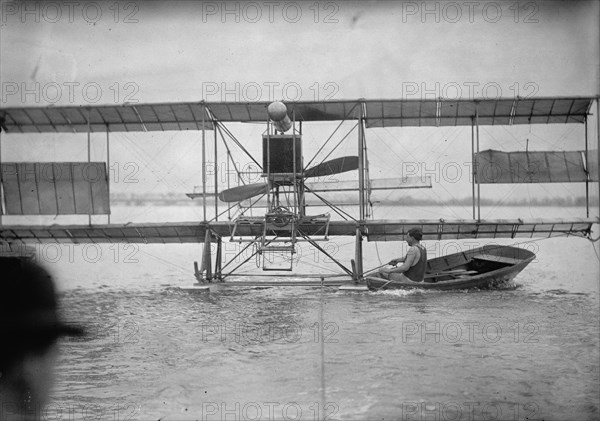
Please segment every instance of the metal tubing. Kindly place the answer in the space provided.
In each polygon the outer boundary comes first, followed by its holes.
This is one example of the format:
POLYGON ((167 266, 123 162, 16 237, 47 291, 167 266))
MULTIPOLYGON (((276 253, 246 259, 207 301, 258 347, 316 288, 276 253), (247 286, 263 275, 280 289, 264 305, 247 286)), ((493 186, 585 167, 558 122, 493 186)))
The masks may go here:
POLYGON ((472 160, 472 175, 471 173, 472 181, 472 218, 475 219, 476 215, 475 206, 476 208, 475 189, 475 179, 477 175, 476 161, 475 148, 475 137, 474 133, 475 129, 474 119, 472 117, 471 132, 471 138, 472 160))
POLYGON ((586 180, 585 184, 586 196, 586 217, 590 218, 589 217, 589 179, 590 177, 589 172, 588 147, 588 119, 586 115, 584 122, 585 132, 585 151, 586 173, 586 180))
MULTIPOLYGON (((480 151, 480 138, 479 131, 478 108, 476 104, 476 150, 478 155, 480 151)), ((477 220, 479 221, 481 220, 480 203, 480 183, 478 179, 477 186, 477 220)))
MULTIPOLYGON (((228 150, 227 151, 227 158, 226 162, 227 174, 226 173, 227 181, 227 189, 231 188, 230 187, 229 173, 230 169, 230 164, 229 160, 230 158, 230 154, 228 150)), ((228 216, 228 220, 231 220, 231 211, 230 213, 231 208, 229 206, 227 210, 228 216)), ((218 200, 218 198, 215 198, 215 200, 218 200)))
MULTIPOLYGON (((299 193, 299 198, 300 216, 303 217, 306 215, 305 190, 304 192, 304 182, 302 182, 299 187, 300 188, 299 193)), ((301 177, 303 181, 304 179, 304 171, 305 167, 304 164, 303 155, 302 153, 301 162, 301 177)), ((300 121, 299 124, 299 133, 302 137, 303 132, 302 131, 302 121, 300 121)))
POLYGON ((203 261, 202 266, 206 271, 206 280, 210 281, 212 278, 211 258, 210 254, 211 238, 211 233, 209 228, 207 227, 205 234, 205 237, 203 253, 203 261))
POLYGON ((204 104, 202 106, 202 186, 203 208, 203 221, 206 222, 207 218, 206 213, 207 215, 206 202, 206 167, 205 152, 206 154, 205 145, 205 120, 206 108, 204 104))
POLYGON ((363 125, 363 114, 361 108, 360 113, 360 123, 358 135, 358 145, 359 167, 359 220, 364 222, 364 161, 363 138, 363 133, 362 129, 363 125))
POLYGON ((217 164, 218 156, 218 141, 217 132, 215 128, 213 122, 214 140, 214 184, 215 182, 214 189, 215 195, 214 200, 215 214, 215 218, 218 222, 218 162, 217 164))
POLYGON ((88 163, 91 162, 91 131, 90 112, 90 108, 87 108, 87 159, 88 163))
POLYGON ((215 261, 215 279, 221 280, 222 278, 221 273, 222 275, 222 237, 218 237, 217 243, 217 247, 215 261))
MULTIPOLYGON (((269 186, 271 185, 270 174, 270 162, 271 158, 270 153, 270 118, 268 115, 267 117, 267 160, 266 164, 267 166, 266 170, 267 180, 269 186)), ((270 212, 271 208, 271 193, 270 189, 268 189, 267 194, 267 208, 270 212)))
POLYGON ((107 160, 107 186, 109 205, 108 213, 107 218, 108 224, 110 224, 110 159, 109 138, 109 126, 110 125, 106 124, 106 138, 107 160))
MULTIPOLYGON (((366 219, 371 217, 370 213, 371 205, 370 207, 371 199, 371 187, 369 167, 368 150, 366 138, 366 126, 363 124, 362 128, 363 136, 364 157, 365 171, 364 170, 365 178, 365 192, 364 196, 365 214, 366 219)), ((364 103, 360 105, 364 116, 366 116, 366 107, 364 103)), ((364 124, 364 118, 363 121, 364 124)))
POLYGON ((298 192, 297 187, 297 183, 296 170, 297 172, 296 163, 296 133, 295 122, 296 124, 295 115, 295 108, 292 112, 292 131, 293 149, 292 153, 293 161, 293 178, 294 176, 293 185, 293 202, 294 214, 297 214, 297 194, 298 192))
MULTIPOLYGON (((91 161, 91 128, 90 113, 90 109, 88 106, 87 111, 87 162, 90 163, 91 161)), ((93 200, 92 187, 90 182, 89 184, 90 198, 92 201, 92 213, 93 211, 93 200)), ((91 227, 91 213, 89 213, 88 216, 88 223, 91 227)))
POLYGON ((357 279, 361 279, 363 274, 363 266, 362 243, 362 232, 360 226, 357 226, 356 230, 355 257, 356 266, 357 274, 357 279))

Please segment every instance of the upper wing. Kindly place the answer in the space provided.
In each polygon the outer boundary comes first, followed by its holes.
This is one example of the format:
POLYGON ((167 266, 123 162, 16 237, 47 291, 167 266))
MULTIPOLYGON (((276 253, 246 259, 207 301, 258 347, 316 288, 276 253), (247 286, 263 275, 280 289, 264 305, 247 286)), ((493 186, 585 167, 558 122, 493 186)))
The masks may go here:
POLYGON ((212 129, 213 124, 200 103, 164 103, 162 104, 133 104, 90 106, 32 107, 5 108, 0 110, 0 122, 4 131, 26 133, 59 132, 85 133, 89 131, 94 132, 135 132, 177 130, 201 130, 204 115, 204 129, 212 129))
MULTIPOLYGON (((542 124, 555 123, 583 123, 589 113, 594 97, 549 97, 545 98, 516 98, 448 100, 444 99, 352 100, 308 101, 286 102, 290 118, 297 121, 337 121, 364 118, 367 127, 449 126, 472 125, 476 122, 480 125, 542 124)), ((0 109, 0 124, 5 132, 73 132, 122 131, 200 130, 213 128, 212 119, 225 122, 266 122, 268 101, 247 103, 237 102, 201 102, 83 106, 14 107, 0 109)))

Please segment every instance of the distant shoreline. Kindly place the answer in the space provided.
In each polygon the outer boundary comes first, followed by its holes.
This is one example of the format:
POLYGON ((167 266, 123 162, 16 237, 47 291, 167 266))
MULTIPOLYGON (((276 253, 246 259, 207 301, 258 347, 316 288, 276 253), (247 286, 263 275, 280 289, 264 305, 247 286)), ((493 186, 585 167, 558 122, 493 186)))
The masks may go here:
MULTIPOLYGON (((180 194, 132 194, 112 193, 111 198, 111 204, 129 206, 155 205, 170 206, 176 205, 193 206, 202 206, 202 198, 192 199, 180 194)), ((585 197, 576 197, 546 198, 517 199, 500 201, 486 198, 482 198, 480 202, 481 206, 505 206, 514 207, 533 206, 546 207, 551 206, 574 207, 586 206, 585 197)), ((416 198, 408 196, 401 199, 394 199, 376 200, 371 203, 375 205, 385 205, 394 206, 398 205, 413 206, 472 206, 472 197, 466 197, 457 199, 436 201, 430 199, 416 198)), ((356 198, 329 198, 335 205, 358 205, 356 198)), ((307 200, 307 205, 315 206, 323 203, 315 199, 307 200)), ((598 206, 598 198, 591 196, 589 206, 598 206)), ((207 195, 206 204, 214 204, 214 195, 207 195)), ((259 206, 264 205, 260 200, 259 206)))

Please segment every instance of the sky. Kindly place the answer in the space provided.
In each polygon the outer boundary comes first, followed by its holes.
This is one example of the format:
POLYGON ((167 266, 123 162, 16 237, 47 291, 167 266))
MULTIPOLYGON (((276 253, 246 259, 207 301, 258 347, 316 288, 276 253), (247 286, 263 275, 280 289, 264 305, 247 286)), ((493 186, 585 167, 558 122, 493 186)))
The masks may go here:
MULTIPOLYGON (((1 107, 194 101, 313 100, 368 98, 480 98, 546 96, 593 96, 599 93, 599 3, 595 1, 361 2, 193 2, 24 2, 1 1, 0 52, 0 78, 2 82, 1 107)), ((416 194, 445 201, 470 195, 468 170, 471 136, 470 126, 432 129, 368 129, 367 134, 371 177, 402 176, 409 168, 418 175, 432 175, 435 187, 416 194), (458 165, 463 170, 458 180, 447 172, 458 165)), ((115 175, 111 192, 188 192, 201 182, 199 133, 166 132, 146 134, 112 134, 110 165, 115 175), (124 175, 132 174, 137 183, 123 183, 124 175)), ((480 149, 519 150, 584 149, 584 125, 482 127, 480 149)), ((2 161, 86 160, 86 135, 39 135, 2 135, 2 161)), ((552 186, 496 186, 483 192, 481 197, 534 197, 548 195, 584 195, 582 184, 552 186)), ((306 125, 303 143, 306 163, 336 126, 329 124, 306 125)), ((231 129, 252 153, 260 154, 262 126, 232 125, 231 129)), ((92 159, 106 159, 105 135, 93 135, 92 159)), ((332 157, 356 154, 356 142, 345 143, 332 157)), ((591 145, 596 145, 596 117, 590 120, 591 145)), ((248 160, 234 150, 236 160, 243 166, 248 160)), ((223 166, 226 160, 222 146, 217 161, 223 166)))
MULTIPOLYGON (((474 95, 483 95, 481 88, 487 83, 499 84, 503 96, 532 94, 533 90, 525 91, 523 85, 529 82, 537 84, 536 95, 593 95, 598 89, 598 2, 438 2, 323 2, 318 4, 309 2, 119 2, 81 2, 69 7, 68 2, 26 3, 2 1, 2 82, 96 82, 107 90, 98 103, 113 103, 115 98, 113 84, 132 82, 140 88, 132 97, 142 102, 199 100, 213 82, 234 92, 236 81, 242 86, 255 82, 264 88, 259 99, 271 100, 266 83, 297 83, 301 89, 301 100, 334 95, 333 99, 360 98, 399 98, 412 83, 424 84, 422 91, 435 91, 435 84, 458 83, 463 97, 470 94, 465 82, 477 83, 474 95), (336 89, 324 89, 327 82, 336 83, 336 89)), ((256 98, 255 92, 239 92, 240 100, 256 98)), ((6 103, 22 102, 17 94, 3 97, 6 103)), ((204 98, 219 100, 225 93, 223 89, 204 98)), ((75 89, 76 100, 86 101, 79 89, 75 89)), ((285 97, 299 99, 291 88, 285 97)), ((445 93, 455 97, 455 88, 445 93)))

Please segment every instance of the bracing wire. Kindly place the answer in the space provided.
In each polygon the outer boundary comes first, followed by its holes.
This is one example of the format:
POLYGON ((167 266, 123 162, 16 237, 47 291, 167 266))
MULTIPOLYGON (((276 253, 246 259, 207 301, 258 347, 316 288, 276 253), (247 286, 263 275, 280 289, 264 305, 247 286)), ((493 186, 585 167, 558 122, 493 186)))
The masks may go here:
MULTIPOLYGON (((384 146, 385 145, 400 161, 404 163, 405 159, 399 156, 397 152, 391 147, 387 143, 383 138, 375 133, 375 136, 379 138, 384 146)), ((455 217, 460 218, 460 216, 448 204, 444 203, 443 206, 449 210, 455 217)), ((407 155, 416 162, 417 160, 409 151, 403 148, 407 155)), ((438 185, 451 196, 450 192, 441 184, 438 185)), ((456 201, 456 205, 466 210, 464 206, 456 201)), ((389 197, 394 192, 390 192, 385 198, 389 197)), ((385 129, 388 134, 393 137, 389 131, 389 130, 385 129)), ((428 195, 432 193, 427 192, 428 195)))
POLYGON ((183 267, 168 261, 168 260, 162 258, 154 255, 146 251, 139 249, 142 253, 157 261, 158 262, 162 263, 167 266, 169 266, 180 271, 184 273, 189 274, 189 270, 183 267))
MULTIPOLYGON (((600 261, 600 256, 597 250, 596 249, 595 244, 592 244, 593 249, 596 256, 599 261, 600 261)), ((594 240, 596 241, 599 239, 594 240)), ((600 237, 599 238, 600 240, 600 237)))

